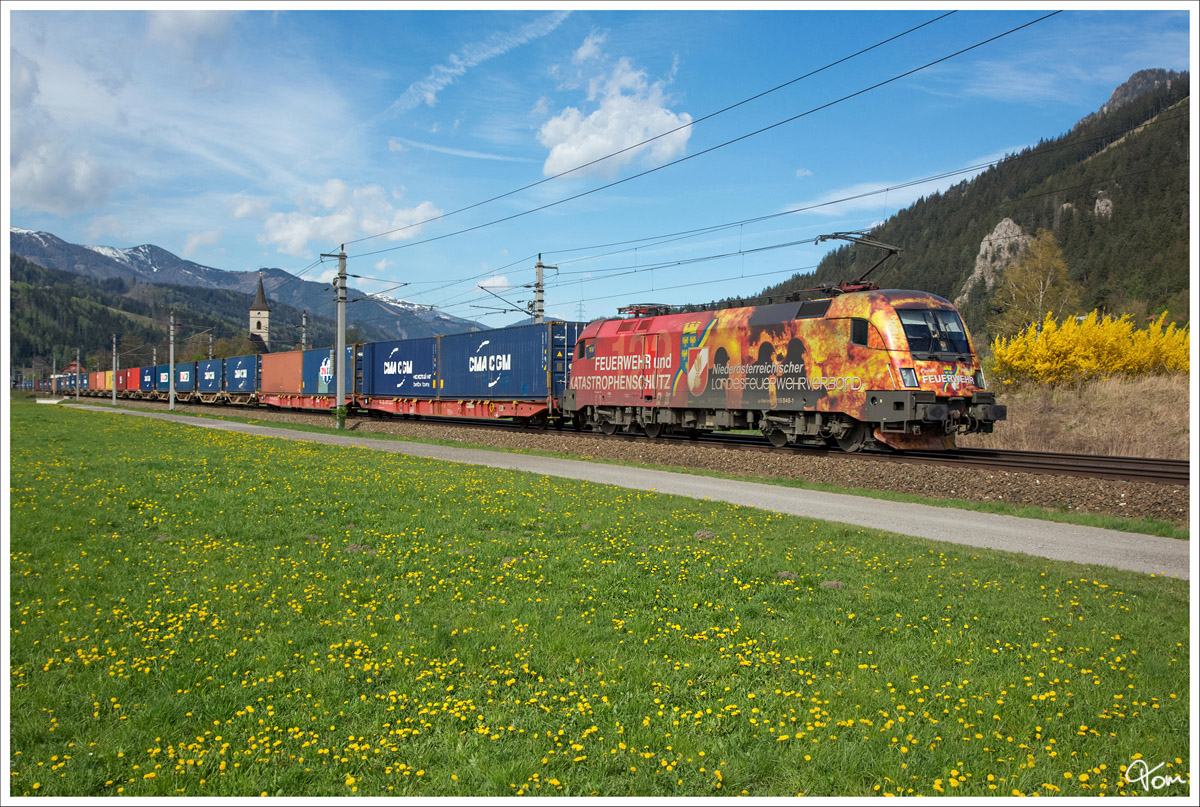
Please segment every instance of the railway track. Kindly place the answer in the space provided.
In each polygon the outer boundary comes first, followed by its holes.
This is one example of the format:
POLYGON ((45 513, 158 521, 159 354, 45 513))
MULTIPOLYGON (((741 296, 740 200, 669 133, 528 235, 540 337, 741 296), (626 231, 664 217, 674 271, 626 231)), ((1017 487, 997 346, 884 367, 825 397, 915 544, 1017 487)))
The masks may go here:
MULTIPOLYGON (((770 452, 789 451, 797 454, 852 458, 883 462, 964 467, 1019 473, 1044 474, 1148 482, 1160 484, 1187 485, 1190 480, 1190 461, 1183 460, 965 448, 945 452, 869 450, 848 454, 836 448, 819 446, 791 446, 781 449, 770 446, 761 435, 714 433, 694 438, 677 435, 666 435, 653 439, 719 446, 733 449, 770 452)), ((635 441, 651 439, 639 434, 600 435, 596 432, 572 432, 577 436, 589 439, 635 441)), ((474 427, 531 430, 516 424, 470 423, 474 427)), ((422 418, 422 422, 436 422, 460 426, 468 424, 451 419, 422 418)))
MULTIPOLYGON (((693 438, 681 435, 664 435, 654 440, 714 446, 738 450, 772 452, 791 452, 808 456, 825 456, 864 461, 932 465, 1023 473, 1148 482, 1167 485, 1188 485, 1190 481, 1190 461, 1183 460, 965 448, 943 452, 868 450, 847 454, 836 448, 804 445, 775 448, 758 434, 713 433, 693 438)), ((473 421, 451 418, 420 417, 413 422, 453 426, 460 428, 533 432, 537 429, 507 421, 473 421)), ((651 439, 641 434, 619 433, 608 437, 594 432, 550 428, 550 432, 573 435, 581 439, 613 441, 645 441, 651 439)), ((387 415, 361 415, 370 418, 404 421, 387 415)), ((263 415, 271 410, 241 410, 263 415)), ((241 407, 233 407, 216 411, 235 411, 241 407)), ((156 409, 154 402, 140 402, 156 409)), ((165 409, 166 403, 157 402, 165 409)))

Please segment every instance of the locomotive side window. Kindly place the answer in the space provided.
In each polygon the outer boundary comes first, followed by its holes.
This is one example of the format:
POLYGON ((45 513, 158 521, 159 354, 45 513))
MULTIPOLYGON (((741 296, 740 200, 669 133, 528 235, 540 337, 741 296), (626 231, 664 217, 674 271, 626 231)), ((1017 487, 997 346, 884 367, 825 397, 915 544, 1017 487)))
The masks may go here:
POLYGON ((866 347, 868 344, 868 320, 857 318, 851 319, 851 343, 855 345, 866 347))
POLYGON ((584 357, 585 345, 584 341, 580 340, 576 345, 575 356, 576 359, 581 359, 584 357))
POLYGON ((961 320, 956 311, 925 309, 898 309, 897 313, 903 326, 912 353, 947 353, 970 354, 970 347, 961 320))
POLYGON ((595 345, 594 340, 589 340, 586 345, 586 359, 593 359, 595 355, 595 345))
POLYGON ((832 300, 824 300, 807 301, 801 304, 795 318, 799 319, 823 317, 831 305, 832 300))

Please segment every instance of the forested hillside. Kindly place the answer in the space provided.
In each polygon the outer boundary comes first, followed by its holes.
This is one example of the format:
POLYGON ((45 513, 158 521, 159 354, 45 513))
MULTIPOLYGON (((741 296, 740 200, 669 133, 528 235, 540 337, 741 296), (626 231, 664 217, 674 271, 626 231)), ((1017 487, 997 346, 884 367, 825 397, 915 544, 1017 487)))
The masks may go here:
MULTIPOLYGON (((977 337, 984 336, 995 305, 987 282, 968 283, 978 263, 1004 266, 1017 258, 1022 245, 1044 228, 1054 235, 1066 261, 1069 278, 1081 286, 1079 309, 1143 316, 1167 311, 1169 321, 1186 322, 1189 313, 1189 75, 1144 70, 1119 89, 1103 112, 1088 117, 1067 134, 1013 155, 974 178, 911 205, 871 232, 869 238, 903 248, 903 254, 870 279, 885 287, 923 289, 953 300, 960 297, 963 314, 977 337), (1020 242, 996 229, 1008 218, 1025 238, 1020 242), (1128 88, 1147 84, 1158 88, 1138 95, 1128 88)), ((827 255, 816 271, 763 290, 762 296, 777 296, 823 283, 855 279, 882 255, 877 249, 847 245, 827 255)))

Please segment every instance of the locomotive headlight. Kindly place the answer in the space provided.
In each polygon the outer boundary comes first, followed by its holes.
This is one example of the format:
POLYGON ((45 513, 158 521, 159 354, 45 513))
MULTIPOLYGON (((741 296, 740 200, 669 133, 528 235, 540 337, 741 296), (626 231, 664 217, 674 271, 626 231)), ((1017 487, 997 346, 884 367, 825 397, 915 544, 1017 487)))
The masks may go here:
POLYGON ((986 389, 986 381, 982 369, 978 369, 974 375, 974 383, 977 388, 982 389, 986 389))
POLYGON ((900 368, 900 376, 905 387, 911 388, 915 388, 919 386, 915 370, 911 368, 900 368))

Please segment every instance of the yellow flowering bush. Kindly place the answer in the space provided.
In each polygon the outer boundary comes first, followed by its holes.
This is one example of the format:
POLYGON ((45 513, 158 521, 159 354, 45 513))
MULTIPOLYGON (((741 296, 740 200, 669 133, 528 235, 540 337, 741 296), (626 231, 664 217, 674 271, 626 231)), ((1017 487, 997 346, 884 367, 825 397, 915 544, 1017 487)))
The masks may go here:
POLYGON ((1165 327, 1165 313, 1145 329, 1137 329, 1128 316, 1113 318, 1094 311, 1082 318, 1067 317, 1060 323, 1051 312, 1040 325, 1034 323, 1011 338, 998 337, 992 344, 996 375, 1004 383, 1026 381, 1053 385, 1075 383, 1117 375, 1131 378, 1147 375, 1184 374, 1189 372, 1190 363, 1188 327, 1177 328, 1173 322, 1165 327))

